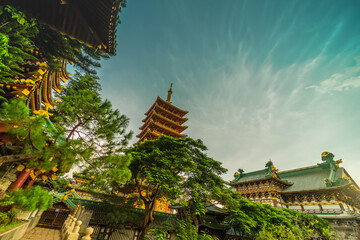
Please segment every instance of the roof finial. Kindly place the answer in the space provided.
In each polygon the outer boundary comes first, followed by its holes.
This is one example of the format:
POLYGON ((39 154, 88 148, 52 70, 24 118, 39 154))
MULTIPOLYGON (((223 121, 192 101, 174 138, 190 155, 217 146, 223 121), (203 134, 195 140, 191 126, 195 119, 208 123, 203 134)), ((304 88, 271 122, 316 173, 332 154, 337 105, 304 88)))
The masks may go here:
POLYGON ((168 89, 168 93, 167 100, 166 101, 170 103, 171 103, 170 99, 171 101, 172 89, 173 84, 172 82, 169 91, 168 89))

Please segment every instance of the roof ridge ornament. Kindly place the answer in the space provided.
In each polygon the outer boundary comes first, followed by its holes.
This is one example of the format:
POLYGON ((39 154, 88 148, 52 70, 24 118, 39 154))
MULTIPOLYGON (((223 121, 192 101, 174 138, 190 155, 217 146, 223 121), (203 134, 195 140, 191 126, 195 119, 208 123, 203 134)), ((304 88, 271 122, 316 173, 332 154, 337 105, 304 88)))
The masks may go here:
POLYGON ((170 88, 169 88, 166 102, 170 103, 171 105, 171 101, 172 89, 173 83, 171 83, 170 88))
POLYGON ((240 167, 236 173, 235 171, 234 178, 236 178, 232 181, 229 182, 234 183, 238 181, 238 180, 246 175, 244 172, 245 171, 241 168, 240 167))
POLYGON ((345 179, 340 177, 336 177, 336 173, 340 163, 342 163, 342 159, 337 160, 335 161, 334 159, 335 155, 329 152, 323 152, 321 155, 323 163, 317 164, 319 166, 323 168, 324 169, 328 169, 330 170, 330 174, 329 177, 324 179, 325 183, 327 186, 328 187, 339 186, 344 185, 349 183, 349 181, 345 179))
POLYGON ((271 158, 265 165, 265 176, 270 176, 274 174, 280 170, 276 169, 272 161, 271 162, 271 158))

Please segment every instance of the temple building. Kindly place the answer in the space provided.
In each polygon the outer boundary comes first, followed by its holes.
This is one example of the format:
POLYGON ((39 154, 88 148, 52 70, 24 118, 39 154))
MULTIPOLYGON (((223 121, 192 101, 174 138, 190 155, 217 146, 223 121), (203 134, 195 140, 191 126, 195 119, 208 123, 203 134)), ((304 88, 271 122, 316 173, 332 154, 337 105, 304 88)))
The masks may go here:
MULTIPOLYGON (((116 48, 116 27, 119 21, 119 13, 125 5, 125 0, 105 0, 100 2, 96 0, 80 1, 63 1, 51 0, 47 1, 37 0, 30 1, 24 0, 4 0, 1 5, 10 5, 23 12, 29 17, 35 18, 39 23, 47 25, 72 39, 76 39, 80 42, 92 47, 109 55, 114 55, 116 48)), ((28 59, 18 62, 19 68, 17 70, 19 74, 12 77, 14 81, 0 81, 0 96, 8 100, 19 97, 23 97, 26 104, 33 113, 48 116, 47 110, 52 108, 56 102, 52 97, 54 91, 58 92, 62 90, 61 82, 65 82, 69 79, 66 73, 66 61, 62 60, 61 66, 57 69, 50 69, 42 53, 35 46, 26 53, 33 56, 28 59)), ((32 185, 37 177, 41 176, 43 180, 47 178, 47 175, 56 176, 53 174, 57 168, 47 173, 31 170, 27 164, 30 159, 36 156, 33 154, 24 154, 16 141, 10 137, 4 123, 0 122, 0 165, 2 165, 0 169, 0 199, 6 190, 11 190, 32 185)), ((49 130, 50 136, 54 127, 48 118, 45 125, 49 130)))
POLYGON ((342 160, 334 160, 334 154, 327 152, 322 152, 322 163, 312 166, 279 172, 271 161, 267 162, 263 170, 246 173, 240 168, 234 175, 235 179, 230 182, 232 189, 240 194, 245 198, 263 204, 270 204, 275 207, 287 208, 300 212, 319 215, 319 216, 328 220, 339 234, 347 235, 352 234, 360 236, 360 188, 344 168, 339 166, 342 160))
POLYGON ((48 68, 45 60, 37 49, 34 49, 29 52, 35 59, 29 59, 19 64, 23 76, 14 76, 13 82, 4 83, 0 83, 0 88, 5 92, 1 95, 8 100, 17 97, 24 97, 26 105, 35 113, 41 109, 52 109, 56 101, 52 97, 52 91, 60 92, 62 88, 60 85, 61 82, 65 83, 69 78, 66 72, 66 61, 62 61, 62 68, 58 71, 54 71, 48 68))
POLYGON ((158 96, 155 102, 145 114, 146 116, 144 120, 143 119, 144 124, 140 127, 141 133, 137 135, 139 139, 137 143, 147 140, 153 140, 157 138, 162 135, 168 136, 176 138, 182 138, 187 136, 181 133, 188 127, 181 125, 188 120, 184 116, 189 112, 178 108, 171 103, 172 88, 172 84, 171 84, 166 101, 158 96))

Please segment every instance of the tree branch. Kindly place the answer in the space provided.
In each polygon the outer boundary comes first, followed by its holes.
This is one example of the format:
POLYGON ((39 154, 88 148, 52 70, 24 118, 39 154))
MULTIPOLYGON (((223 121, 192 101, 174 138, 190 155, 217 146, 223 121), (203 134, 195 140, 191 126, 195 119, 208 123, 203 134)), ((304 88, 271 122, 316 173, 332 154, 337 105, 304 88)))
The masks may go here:
POLYGON ((29 139, 32 146, 34 148, 38 151, 39 151, 41 150, 37 147, 36 147, 31 138, 31 129, 29 129, 29 139))
POLYGON ((141 185, 139 183, 137 178, 135 178, 135 181, 136 185, 139 195, 140 199, 144 202, 144 204, 148 202, 147 200, 143 195, 142 197, 141 190, 141 185))
POLYGON ((26 160, 38 157, 38 153, 29 153, 25 154, 9 155, 4 156, 0 156, 0 164, 9 162, 13 162, 26 160))

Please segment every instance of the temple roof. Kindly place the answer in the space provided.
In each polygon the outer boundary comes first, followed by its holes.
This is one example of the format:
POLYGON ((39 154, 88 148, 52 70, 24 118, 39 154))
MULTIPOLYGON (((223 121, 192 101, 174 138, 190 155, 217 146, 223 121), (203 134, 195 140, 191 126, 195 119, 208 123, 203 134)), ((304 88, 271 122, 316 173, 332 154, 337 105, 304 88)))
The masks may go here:
MULTIPOLYGON (((302 174, 299 174, 289 175, 282 178, 287 180, 293 182, 293 185, 283 190, 282 192, 291 192, 304 191, 317 190, 326 189, 328 188, 324 180, 324 179, 328 178, 330 174, 330 170, 326 169, 316 168, 317 171, 310 172, 306 172, 302 174)), ((336 172, 336 178, 341 178, 342 176, 343 168, 339 168, 336 172)), ((281 173, 278 174, 281 176, 281 173)))
POLYGON ((188 111, 183 110, 173 105, 169 102, 166 101, 162 99, 158 96, 155 102, 145 114, 146 115, 148 115, 157 105, 170 112, 174 114, 180 116, 178 117, 182 117, 188 113, 188 111))
MULTIPOLYGON (((162 125, 168 125, 173 129, 179 129, 182 131, 189 127, 185 126, 180 125, 182 124, 177 123, 170 119, 154 111, 149 115, 148 115, 147 119, 149 119, 138 129, 142 130, 149 124, 151 120, 155 121, 156 122, 160 122, 162 123, 164 122, 167 123, 162 125)), ((187 119, 184 119, 184 123, 186 120, 187 119)))
POLYGON ((325 179, 329 177, 330 173, 330 169, 324 169, 318 166, 312 166, 307 168, 302 168, 289 171, 280 172, 279 175, 283 179, 288 181, 293 182, 293 185, 283 190, 282 192, 292 192, 307 191, 320 190, 334 188, 351 184, 355 186, 360 190, 356 183, 353 181, 344 168, 341 167, 337 169, 335 176, 336 179, 346 179, 350 181, 347 183, 340 184, 336 186, 330 187, 326 185, 325 179))
POLYGON ((54 71, 48 68, 44 59, 40 57, 38 50, 34 49, 28 53, 38 58, 37 60, 28 60, 25 62, 20 62, 20 66, 22 75, 14 77, 14 81, 6 84, 0 82, 0 88, 4 89, 3 97, 10 99, 19 96, 24 96, 26 99, 25 103, 31 110, 52 109, 55 102, 52 100, 52 90, 59 92, 61 91, 60 81, 65 82, 69 79, 65 71, 66 63, 65 59, 62 62, 62 71, 54 71))
MULTIPOLYGON (((331 173, 331 170, 329 166, 322 164, 312 166, 274 173, 272 177, 288 184, 288 187, 284 188, 281 192, 286 193, 306 191, 327 190, 337 188, 342 186, 346 186, 351 185, 360 192, 360 189, 356 183, 346 171, 343 167, 336 167, 333 184, 329 185, 327 181, 331 173)), ((236 179, 230 182, 230 185, 236 185, 237 183, 241 183, 264 180, 272 178, 270 176, 266 176, 266 169, 247 173, 243 173, 243 172, 235 174, 236 179)))
POLYGON ((157 114, 167 118, 177 123, 178 124, 182 124, 188 120, 187 118, 184 118, 171 112, 155 103, 151 108, 151 111, 145 114, 146 115, 147 115, 143 122, 147 122, 148 120, 148 119, 152 118, 155 113, 157 113, 157 114))
POLYGON ((4 3, 14 6, 30 15, 31 17, 35 18, 40 22, 46 24, 62 33, 101 50, 106 53, 113 55, 115 52, 116 43, 115 38, 116 28, 118 21, 118 14, 125 5, 125 0, 39 0, 8 0, 4 3))
POLYGON ((186 137, 186 135, 182 134, 179 133, 170 128, 167 127, 152 120, 150 120, 148 124, 144 130, 136 137, 141 138, 145 133, 148 130, 157 134, 169 136, 180 138, 182 137, 186 137))
POLYGON ((268 180, 273 179, 283 184, 290 186, 292 183, 283 179, 279 177, 277 173, 272 173, 274 174, 266 176, 266 170, 260 170, 258 171, 247 173, 242 177, 236 181, 233 181, 229 184, 233 186, 239 184, 237 183, 242 183, 253 182, 263 180, 268 180))
POLYGON ((153 140, 159 137, 161 135, 156 133, 155 133, 150 130, 151 129, 147 129, 143 131, 138 135, 136 136, 141 139, 138 140, 137 144, 138 143, 145 140, 153 140), (140 134, 142 134, 141 137, 140 136, 140 134))
MULTIPOLYGON (((62 193, 59 193, 52 191, 49 194, 53 196, 53 204, 60 201, 64 203, 70 210, 75 210, 79 203, 84 206, 86 210, 92 210, 93 212, 91 219, 99 221, 107 221, 107 216, 108 214, 114 206, 111 203, 85 199, 80 197, 77 193, 73 190, 62 193)), ((136 214, 130 218, 128 223, 135 225, 141 225, 143 219, 144 209, 134 208, 129 210, 136 214)), ((174 214, 155 211, 154 210, 153 214, 155 218, 155 225, 160 227, 160 223, 166 221, 176 216, 174 214)))

